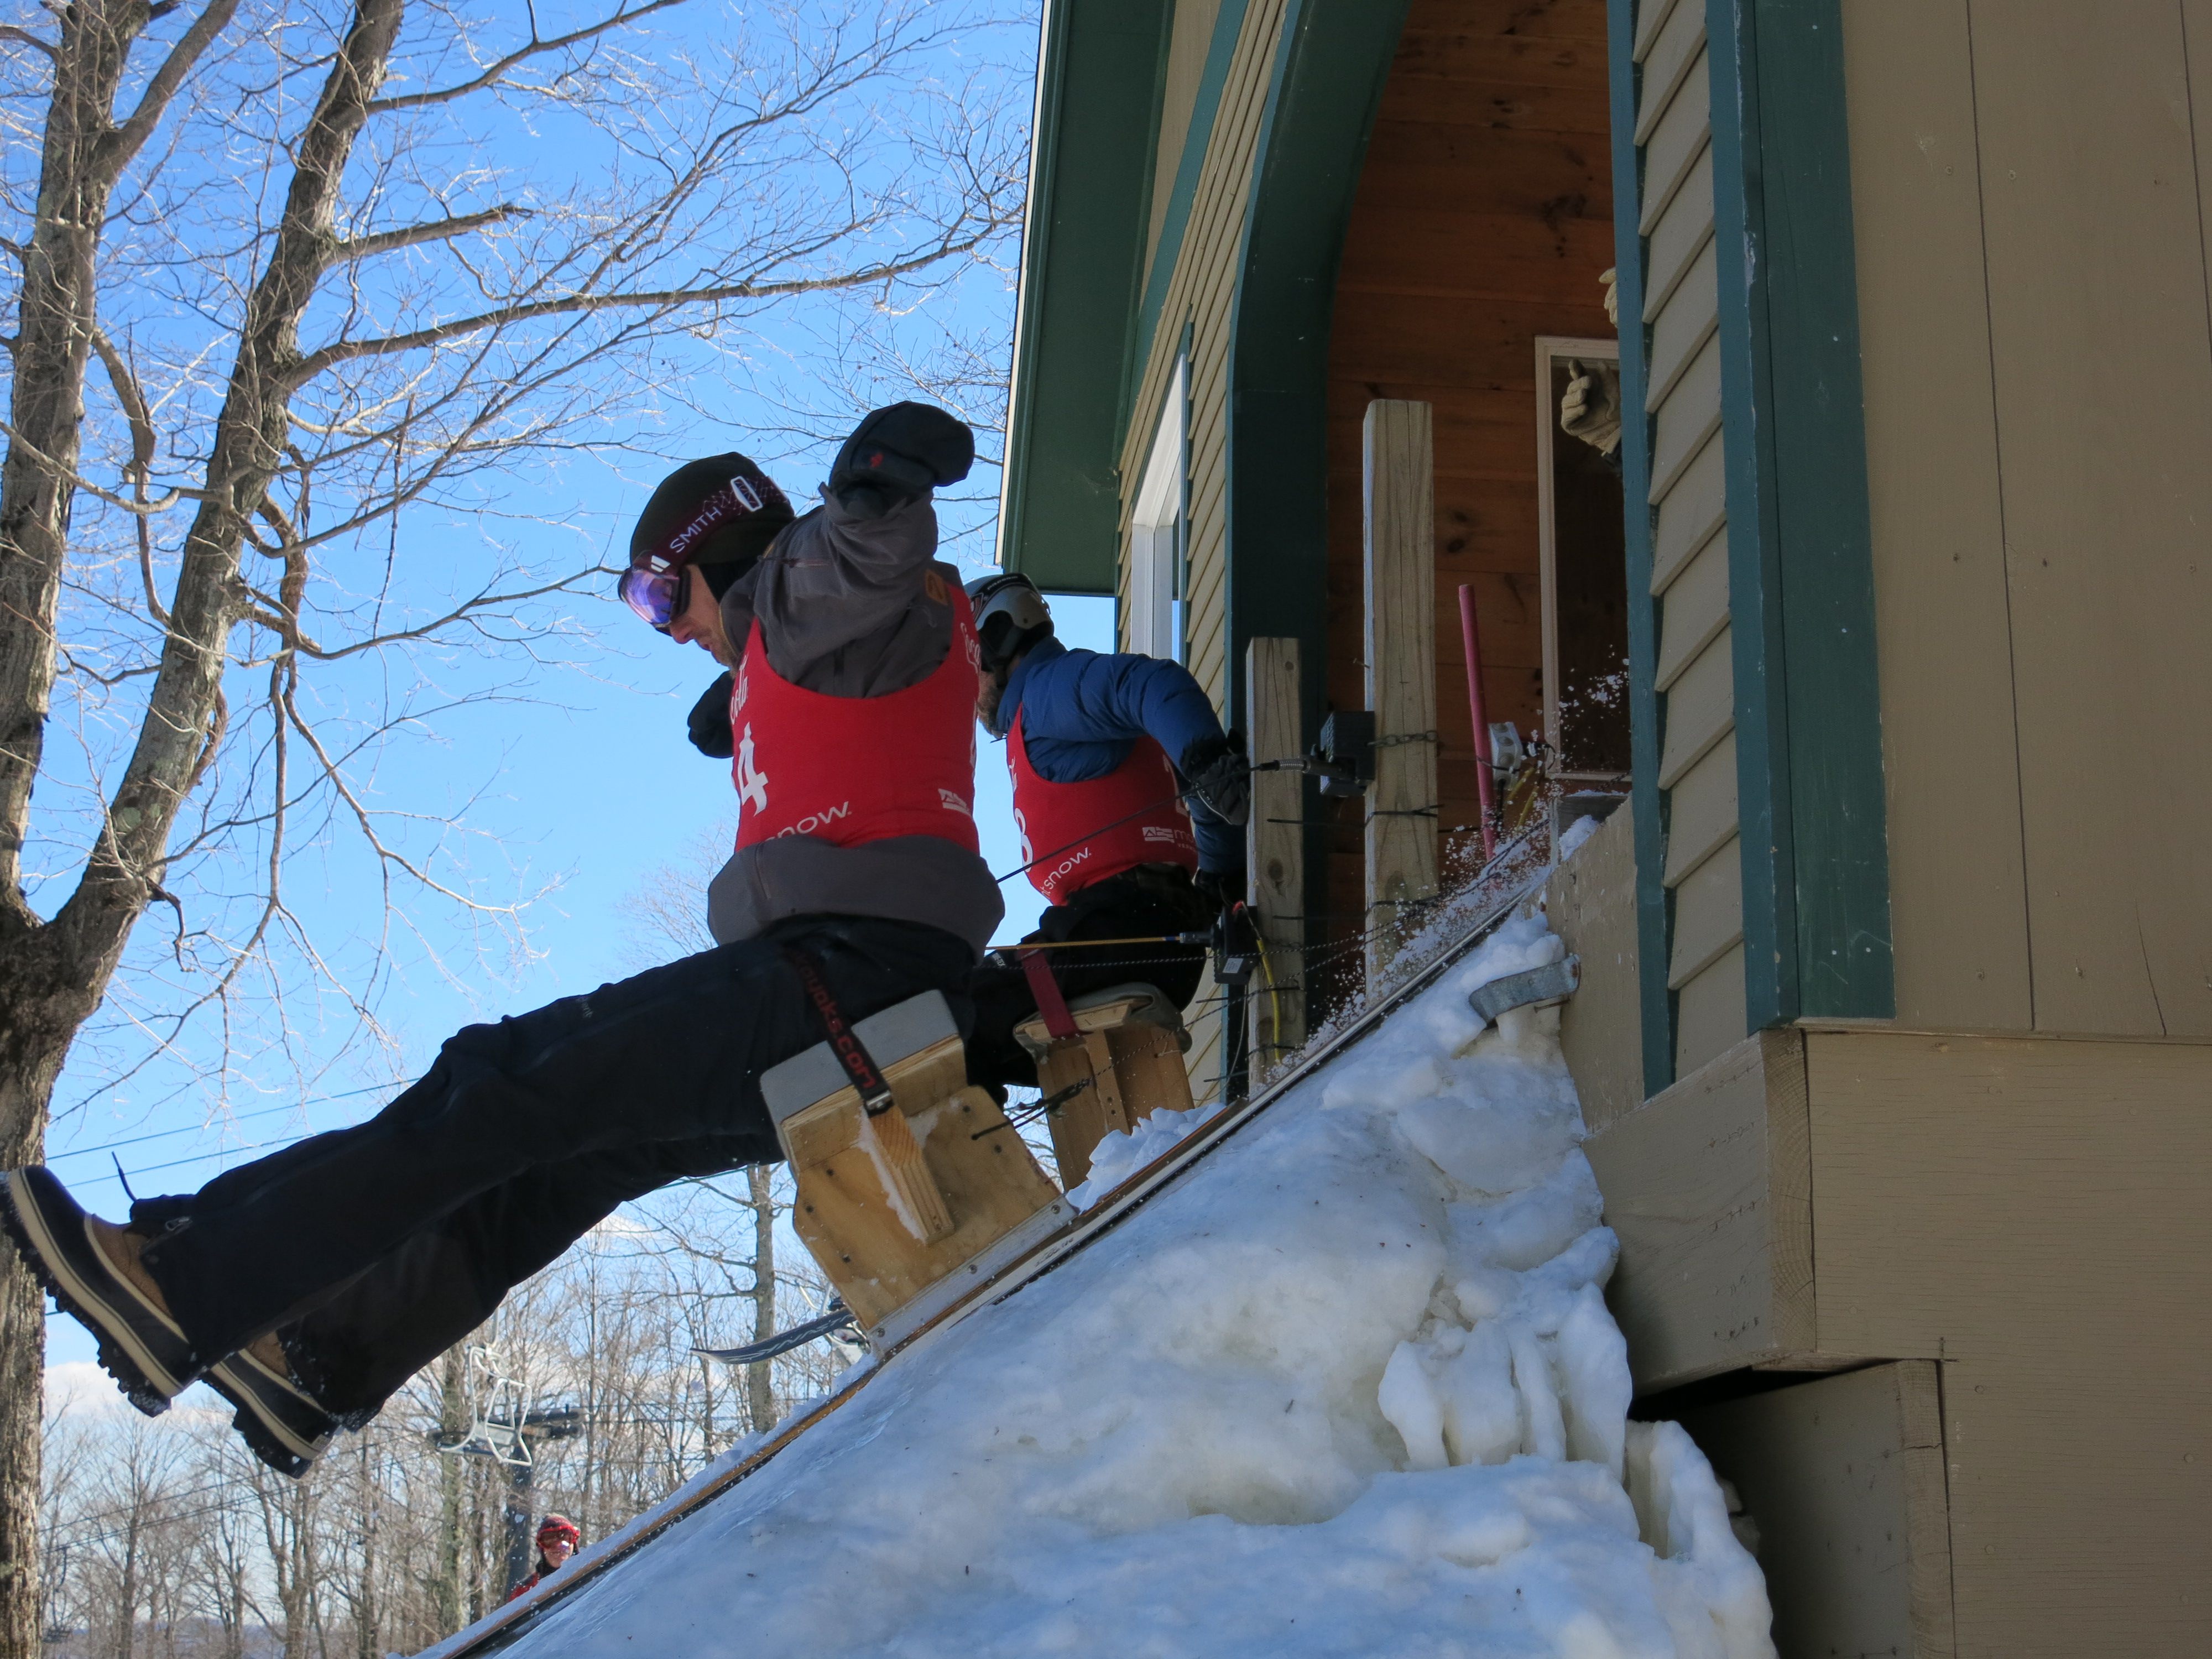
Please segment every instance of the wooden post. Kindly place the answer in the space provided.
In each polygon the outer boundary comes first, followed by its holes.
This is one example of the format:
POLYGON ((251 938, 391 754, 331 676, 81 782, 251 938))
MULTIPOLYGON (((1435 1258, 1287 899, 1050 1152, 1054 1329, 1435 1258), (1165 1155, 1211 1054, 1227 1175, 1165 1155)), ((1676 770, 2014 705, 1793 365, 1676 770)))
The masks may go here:
MULTIPOLYGON (((1247 836, 1249 908, 1267 954, 1249 982, 1247 1002, 1250 1079, 1255 1086, 1263 1074, 1303 1046, 1306 1034, 1304 950, 1304 775, 1297 770, 1261 770, 1254 772, 1247 836)), ((1303 755, 1300 644, 1291 638, 1254 638, 1247 645, 1248 751, 1255 763, 1292 758, 1303 755)))
POLYGON ((1363 431, 1363 518, 1366 700, 1376 718, 1376 747, 1365 836, 1366 971, 1370 990, 1421 914, 1416 904, 1437 892, 1437 711, 1435 672, 1435 527, 1431 404, 1420 402, 1378 399, 1367 404, 1363 431))

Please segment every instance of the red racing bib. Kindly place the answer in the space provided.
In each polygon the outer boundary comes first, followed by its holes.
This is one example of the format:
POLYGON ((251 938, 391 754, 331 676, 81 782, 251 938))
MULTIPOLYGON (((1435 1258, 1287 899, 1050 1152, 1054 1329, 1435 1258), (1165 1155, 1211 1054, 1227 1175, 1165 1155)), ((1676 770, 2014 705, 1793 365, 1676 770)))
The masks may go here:
POLYGON ((878 696, 846 697, 807 691, 780 678, 769 664, 757 618, 750 631, 730 702, 734 778, 739 799, 738 849, 787 836, 807 836, 843 847, 901 836, 933 835, 980 851, 972 808, 980 653, 965 593, 932 568, 923 574, 927 596, 953 608, 953 637, 944 660, 932 674, 905 690, 878 696))
POLYGON ((1121 766, 1098 778, 1067 784, 1048 781, 1033 770, 1027 756, 1019 711, 1007 737, 1006 757, 1012 781, 1015 815, 1030 881, 1055 905, 1097 881, 1146 863, 1173 864, 1194 872, 1199 861, 1197 845, 1174 769, 1161 745, 1149 736, 1139 738, 1121 766))

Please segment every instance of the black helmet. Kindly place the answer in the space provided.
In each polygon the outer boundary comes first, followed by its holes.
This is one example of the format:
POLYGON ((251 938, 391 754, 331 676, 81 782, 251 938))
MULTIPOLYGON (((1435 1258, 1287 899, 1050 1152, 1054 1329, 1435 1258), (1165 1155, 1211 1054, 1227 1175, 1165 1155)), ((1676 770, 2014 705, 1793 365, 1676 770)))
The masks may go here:
POLYGON ((1041 593, 1026 575, 1002 571, 965 584, 986 670, 995 674, 1023 652, 1054 633, 1050 612, 1041 593))

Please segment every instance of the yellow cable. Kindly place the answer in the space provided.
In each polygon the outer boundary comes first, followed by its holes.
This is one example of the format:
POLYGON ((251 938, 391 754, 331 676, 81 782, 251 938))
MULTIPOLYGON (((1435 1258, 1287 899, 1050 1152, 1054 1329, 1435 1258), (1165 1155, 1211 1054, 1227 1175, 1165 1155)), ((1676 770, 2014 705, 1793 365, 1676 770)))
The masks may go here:
POLYGON ((1279 1051, 1285 1046, 1282 1043, 1283 1023, 1279 995, 1272 970, 1272 964, 1263 936, 1255 925, 1254 931, 1255 950, 1267 988, 1271 1010, 1273 1042, 1269 1045, 1279 1051))

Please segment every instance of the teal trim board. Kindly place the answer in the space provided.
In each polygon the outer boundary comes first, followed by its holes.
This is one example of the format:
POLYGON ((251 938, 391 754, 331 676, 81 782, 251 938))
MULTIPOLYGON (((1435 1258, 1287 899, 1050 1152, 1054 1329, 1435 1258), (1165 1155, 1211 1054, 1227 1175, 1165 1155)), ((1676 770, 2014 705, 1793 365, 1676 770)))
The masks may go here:
MULTIPOLYGON (((1637 859, 1636 901, 1644 1093, 1656 1096, 1674 1079, 1674 998, 1668 989, 1670 896, 1663 884, 1667 805, 1657 785, 1662 745, 1656 681, 1657 613, 1651 594, 1654 514, 1649 504, 1651 418, 1640 415, 1625 422, 1620 451, 1625 506, 1632 734, 1632 797, 1637 859)), ((1607 0, 1608 70, 1615 211, 1617 293, 1623 410, 1644 410, 1648 364, 1649 328, 1638 322, 1644 310, 1644 249, 1638 228, 1640 212, 1640 158, 1634 137, 1638 70, 1632 58, 1636 0, 1607 0)))
POLYGON ((1743 866, 1747 996, 1752 1029, 1813 1017, 1892 1018, 1894 1001, 1878 677, 1839 0, 1708 0, 1723 410, 1743 866))
POLYGON ((1024 253, 1000 541, 1000 561, 1051 591, 1104 594, 1115 592, 1121 502, 1118 444, 1124 370, 1141 290, 1160 78, 1171 0, 1050 0, 1044 20, 1030 206, 1024 253))

